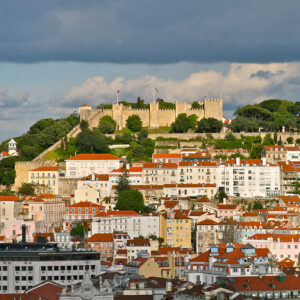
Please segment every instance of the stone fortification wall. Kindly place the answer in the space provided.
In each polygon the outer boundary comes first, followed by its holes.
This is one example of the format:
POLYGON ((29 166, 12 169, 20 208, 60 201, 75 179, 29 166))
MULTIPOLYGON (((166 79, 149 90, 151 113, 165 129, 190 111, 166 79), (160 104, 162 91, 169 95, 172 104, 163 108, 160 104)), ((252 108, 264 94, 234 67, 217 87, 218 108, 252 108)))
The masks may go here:
POLYGON ((105 115, 109 115, 116 121, 118 130, 126 127, 126 122, 129 116, 138 115, 141 119, 144 127, 157 128, 161 126, 170 126, 172 122, 174 122, 176 118, 179 114, 186 113, 188 116, 194 114, 198 116, 198 121, 205 117, 213 117, 221 120, 223 116, 223 99, 208 99, 204 98, 203 102, 199 102, 201 108, 197 109, 192 109, 190 103, 184 102, 175 102, 175 109, 159 109, 159 104, 154 102, 150 102, 150 109, 134 109, 128 106, 123 106, 123 104, 112 104, 112 109, 107 109, 93 110, 91 106, 85 105, 79 108, 80 119, 85 120, 89 122, 90 128, 97 127, 101 117, 105 115))

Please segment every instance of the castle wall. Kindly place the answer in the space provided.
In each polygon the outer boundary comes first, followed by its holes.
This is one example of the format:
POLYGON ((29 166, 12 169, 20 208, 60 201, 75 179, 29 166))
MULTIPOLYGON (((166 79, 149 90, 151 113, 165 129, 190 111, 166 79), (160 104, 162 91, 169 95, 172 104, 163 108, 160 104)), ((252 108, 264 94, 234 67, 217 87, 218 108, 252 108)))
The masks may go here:
POLYGON ((171 126, 172 123, 175 122, 176 118, 176 110, 171 110, 165 109, 167 110, 159 110, 158 113, 158 127, 163 126, 171 126))
POLYGON ((90 106, 86 106, 79 110, 81 120, 85 120, 89 122, 90 129, 91 128, 97 127, 100 119, 102 116, 107 115, 111 116, 117 122, 117 130, 126 127, 127 118, 133 115, 138 115, 141 119, 144 127, 157 128, 161 126, 170 126, 172 122, 174 122, 176 118, 179 114, 186 113, 188 116, 194 114, 198 116, 198 121, 205 117, 213 117, 221 120, 223 115, 223 103, 222 99, 204 99, 201 103, 201 108, 197 109, 192 109, 190 103, 184 102, 176 102, 175 106, 175 110, 161 110, 158 103, 150 102, 150 109, 132 109, 131 107, 125 106, 116 103, 112 104, 112 109, 92 110, 90 106))

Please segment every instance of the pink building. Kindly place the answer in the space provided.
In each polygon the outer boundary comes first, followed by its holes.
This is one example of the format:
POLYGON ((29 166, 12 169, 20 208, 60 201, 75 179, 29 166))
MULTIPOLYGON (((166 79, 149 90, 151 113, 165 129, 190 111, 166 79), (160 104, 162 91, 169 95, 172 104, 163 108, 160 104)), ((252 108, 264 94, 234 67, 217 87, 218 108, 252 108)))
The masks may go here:
POLYGON ((217 215, 218 217, 223 218, 231 218, 237 215, 239 210, 239 209, 238 205, 230 204, 221 204, 218 206, 217 215))
POLYGON ((100 259, 103 260, 110 260, 112 261, 114 250, 114 241, 113 234, 111 233, 99 233, 91 236, 88 240, 89 245, 91 246, 93 250, 99 252, 100 254, 100 259))
POLYGON ((250 244, 257 248, 266 248, 279 260, 286 258, 290 258, 290 259, 298 261, 300 245, 300 234, 255 234, 244 241, 250 244))
POLYGON ((72 223, 76 223, 81 222, 85 220, 91 221, 93 216, 97 215, 98 214, 104 210, 104 207, 100 205, 90 202, 80 202, 72 205, 68 205, 66 208, 65 217, 65 229, 70 230, 72 229, 72 223))
POLYGON ((13 221, 9 221, 5 222, 4 230, 4 234, 6 242, 19 241, 21 241, 22 237, 22 225, 24 224, 26 227, 26 238, 28 242, 33 242, 33 238, 35 233, 46 233, 47 231, 47 227, 45 222, 43 221, 33 221, 15 220, 11 220, 13 221))

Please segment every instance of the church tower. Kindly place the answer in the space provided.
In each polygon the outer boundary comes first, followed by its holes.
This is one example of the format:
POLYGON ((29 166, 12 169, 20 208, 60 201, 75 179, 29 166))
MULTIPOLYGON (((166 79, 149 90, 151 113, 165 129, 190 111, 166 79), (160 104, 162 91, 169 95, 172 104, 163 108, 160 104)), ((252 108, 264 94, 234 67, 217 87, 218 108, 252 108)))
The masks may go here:
POLYGON ((9 156, 18 156, 17 148, 17 144, 15 140, 13 139, 11 139, 8 144, 8 152, 9 156))

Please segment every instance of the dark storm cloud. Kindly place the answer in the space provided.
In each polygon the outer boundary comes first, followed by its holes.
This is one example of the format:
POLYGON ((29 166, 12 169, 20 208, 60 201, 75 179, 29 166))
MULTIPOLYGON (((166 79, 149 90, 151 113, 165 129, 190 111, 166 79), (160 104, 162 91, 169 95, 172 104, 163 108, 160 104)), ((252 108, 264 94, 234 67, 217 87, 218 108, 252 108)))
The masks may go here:
POLYGON ((49 1, 33 0, 21 1, 12 0, 0 2, 0 61, 21 62, 66 61, 133 63, 171 63, 181 61, 214 62, 218 61, 241 62, 276 62, 300 60, 300 19, 298 15, 300 8, 300 1, 296 0, 285 1, 275 0, 222 1, 216 0, 196 1, 168 0, 163 1, 155 0, 150 1, 132 0, 99 1, 85 0, 53 0, 49 1))
POLYGON ((256 72, 251 74, 249 78, 258 78, 269 79, 275 76, 279 75, 283 75, 284 74, 284 70, 283 72, 282 70, 275 73, 268 71, 262 70, 260 70, 256 72))

